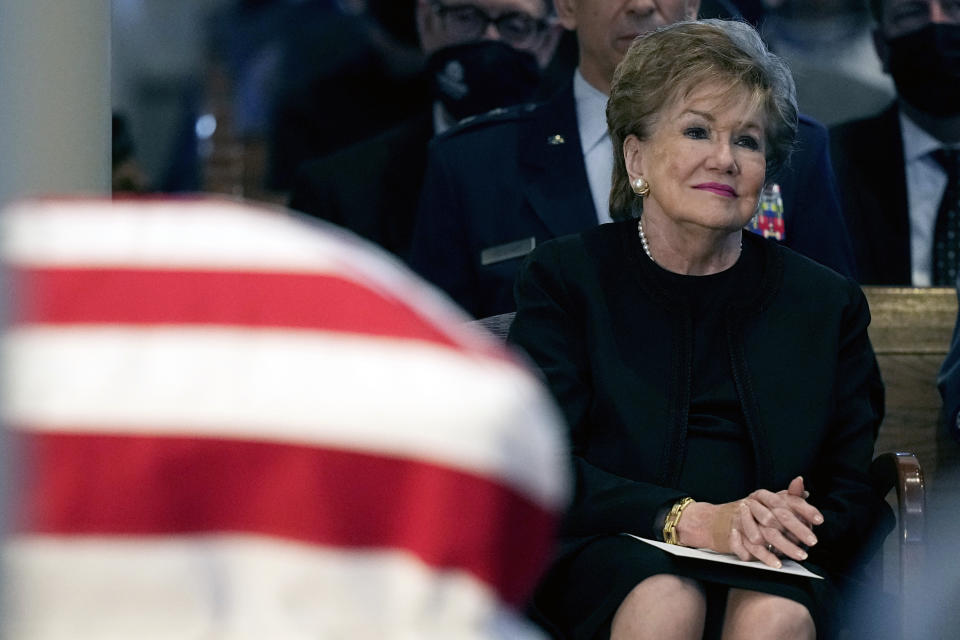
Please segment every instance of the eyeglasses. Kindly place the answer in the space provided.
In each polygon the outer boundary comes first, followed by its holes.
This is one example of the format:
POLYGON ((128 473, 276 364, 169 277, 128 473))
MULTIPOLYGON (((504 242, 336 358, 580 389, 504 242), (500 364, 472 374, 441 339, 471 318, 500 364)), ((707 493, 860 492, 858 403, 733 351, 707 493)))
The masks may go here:
POLYGON ((494 17, 482 9, 472 4, 462 4, 446 5, 437 0, 431 0, 431 5, 441 20, 445 29, 451 37, 464 42, 481 38, 490 24, 495 25, 501 39, 510 45, 519 48, 529 48, 535 46, 548 25, 546 20, 536 18, 521 12, 510 12, 494 17))
POLYGON ((933 20, 932 7, 934 3, 939 4, 940 11, 945 21, 956 23, 960 21, 960 0, 930 0, 924 1, 916 0, 892 5, 887 14, 887 21, 891 27, 899 33, 905 33, 924 26, 933 20))

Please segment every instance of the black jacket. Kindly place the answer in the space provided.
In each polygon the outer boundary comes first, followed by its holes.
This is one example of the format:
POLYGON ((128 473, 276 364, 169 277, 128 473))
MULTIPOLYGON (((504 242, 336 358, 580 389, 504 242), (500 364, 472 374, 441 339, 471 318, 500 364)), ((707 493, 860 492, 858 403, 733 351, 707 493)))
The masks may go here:
MULTIPOLYGON (((657 511, 685 494, 676 488, 687 426, 687 397, 691 376, 691 320, 689 310, 652 277, 657 267, 643 255, 634 221, 606 225, 542 245, 525 261, 516 286, 517 311, 509 339, 524 349, 542 370, 569 423, 577 491, 562 534, 561 557, 595 536, 625 532, 649 537, 657 511)), ((819 542, 811 551, 811 562, 820 567, 841 570, 886 509, 871 488, 868 471, 883 404, 882 382, 867 332, 870 311, 857 283, 768 240, 744 232, 743 251, 759 253, 764 265, 759 287, 730 303, 724 317, 733 374, 756 464, 757 489, 783 490, 796 475, 803 475, 812 503, 822 511, 826 521, 816 529, 819 542)))
POLYGON ((289 207, 345 227, 402 257, 408 253, 412 230, 425 169, 428 143, 433 134, 433 121, 429 109, 421 114, 369 140, 358 143, 331 155, 308 162, 299 171, 292 190, 289 207))
POLYGON ((910 225, 902 138, 897 107, 892 106, 879 115, 838 125, 830 129, 833 164, 847 227, 852 243, 860 280, 862 284, 910 286, 912 282, 910 243, 910 225))

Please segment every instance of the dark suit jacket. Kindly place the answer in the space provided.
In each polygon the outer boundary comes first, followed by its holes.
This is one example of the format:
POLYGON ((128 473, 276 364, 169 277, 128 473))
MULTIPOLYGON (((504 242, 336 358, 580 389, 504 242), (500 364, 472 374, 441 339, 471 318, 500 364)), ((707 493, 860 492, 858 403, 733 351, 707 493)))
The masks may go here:
POLYGON ((830 129, 833 164, 841 196, 842 208, 852 243, 860 280, 864 284, 889 285, 910 285, 912 281, 910 246, 909 212, 902 140, 897 107, 892 106, 876 116, 841 124, 830 129))
MULTIPOLYGON (((691 309, 654 276, 658 268, 644 256, 632 221, 602 226, 544 244, 526 259, 516 282, 517 309, 509 340, 523 348, 542 370, 569 424, 577 489, 564 529, 562 549, 569 553, 594 536, 631 532, 648 538, 658 510, 684 495, 677 488, 687 430, 687 399, 693 374, 691 309)), ((811 561, 834 571, 842 570, 886 510, 871 487, 868 472, 876 430, 882 415, 882 384, 867 333, 869 314, 866 299, 856 282, 763 238, 744 232, 743 250, 761 256, 760 285, 740 292, 725 310, 724 323, 733 376, 755 462, 753 474, 759 487, 780 490, 800 474, 826 521, 816 529, 819 542, 811 551, 811 561)))
POLYGON ((433 134, 432 112, 426 112, 366 141, 353 145, 329 156, 306 163, 297 176, 290 199, 291 208, 345 227, 401 256, 407 255, 425 168, 428 143, 433 134))
MULTIPOLYGON (((410 258, 412 267, 440 287, 476 318, 513 310, 512 287, 525 246, 529 251, 531 237, 537 245, 551 238, 588 229, 597 223, 579 138, 572 84, 541 106, 514 107, 496 115, 477 118, 435 139, 431 145, 410 258), (482 263, 483 251, 519 241, 514 251, 502 250, 493 262, 482 263)), ((786 228, 786 245, 845 274, 853 274, 853 257, 839 207, 829 159, 825 128, 813 121, 802 117, 797 150, 790 165, 775 178, 783 193, 786 228)))

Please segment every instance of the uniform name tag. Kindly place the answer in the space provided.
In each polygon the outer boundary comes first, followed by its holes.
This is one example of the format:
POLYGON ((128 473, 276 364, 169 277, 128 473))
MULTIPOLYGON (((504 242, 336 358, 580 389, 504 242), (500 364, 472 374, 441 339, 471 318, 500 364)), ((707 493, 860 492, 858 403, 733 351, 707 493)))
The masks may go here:
POLYGON ((492 264, 515 258, 521 257, 529 253, 535 248, 536 244, 535 237, 531 237, 524 239, 515 241, 487 248, 481 251, 480 258, 482 267, 492 264))

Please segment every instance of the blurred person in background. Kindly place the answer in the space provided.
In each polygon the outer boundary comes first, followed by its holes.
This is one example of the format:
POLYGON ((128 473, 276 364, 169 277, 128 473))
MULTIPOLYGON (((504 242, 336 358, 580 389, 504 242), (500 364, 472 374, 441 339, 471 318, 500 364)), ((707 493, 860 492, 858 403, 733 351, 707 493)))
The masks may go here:
MULTIPOLYGON (((197 126, 205 172, 204 189, 277 202, 284 201, 293 168, 312 154, 335 150, 383 130, 406 117, 421 104, 423 92, 417 78, 423 59, 406 33, 408 24, 397 22, 393 11, 382 10, 386 0, 232 0, 209 17, 205 117, 197 126), (380 100, 371 87, 391 92, 394 98, 389 105, 380 100)), ((413 0, 394 0, 401 5, 413 0)))
MULTIPOLYGON (((960 573, 954 560, 957 555, 957 543, 960 538, 960 465, 955 464, 957 448, 949 452, 939 448, 945 445, 960 447, 960 311, 958 311, 949 350, 938 375, 937 384, 943 402, 941 415, 948 438, 938 440, 938 466, 935 478, 935 490, 930 492, 926 508, 929 515, 926 527, 926 569, 919 595, 911 605, 917 609, 912 619, 922 622, 915 637, 940 638, 952 637, 960 627, 960 573)), ((957 299, 960 304, 960 277, 956 284, 957 299)))
POLYGON ((798 100, 801 110, 829 126, 839 122, 874 114, 888 104, 894 93, 893 84, 881 68, 873 44, 871 22, 866 0, 763 0, 767 6, 767 14, 763 21, 761 33, 768 45, 789 64, 797 86, 798 100))
POLYGON ((127 193, 143 193, 150 189, 145 175, 137 159, 135 146, 127 119, 123 114, 114 112, 112 116, 111 133, 111 166, 112 172, 111 189, 114 194, 127 193))
POLYGON ((342 225, 401 256, 407 255, 426 164, 428 142, 433 137, 469 117, 534 99, 544 70, 552 60, 561 30, 554 23, 549 0, 418 0, 415 10, 416 23, 433 100, 411 118, 377 136, 329 156, 310 161, 299 170, 290 198, 290 208, 342 225))
POLYGON ((329 0, 292 2, 283 30, 279 34, 280 46, 273 104, 269 114, 267 169, 267 187, 279 192, 288 192, 300 166, 310 159, 331 153, 380 133, 418 113, 430 102, 429 87, 422 74, 424 58, 417 45, 415 27, 410 17, 398 21, 398 8, 388 11, 378 8, 391 2, 403 6, 412 15, 415 0, 367 0, 348 2, 329 0))
POLYGON ((875 46, 884 68, 892 77, 897 90, 895 102, 878 115, 837 125, 831 129, 832 156, 853 247, 862 284, 912 286, 954 286, 960 263, 960 174, 957 169, 960 152, 960 0, 871 0, 871 10, 876 21, 875 46))
POLYGON ((208 15, 235 0, 111 0, 110 5, 111 19, 110 68, 112 109, 124 114, 132 139, 136 141, 138 162, 151 189, 159 191, 195 191, 200 188, 202 179, 195 128, 197 118, 203 111, 205 46, 208 15))

